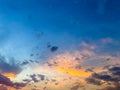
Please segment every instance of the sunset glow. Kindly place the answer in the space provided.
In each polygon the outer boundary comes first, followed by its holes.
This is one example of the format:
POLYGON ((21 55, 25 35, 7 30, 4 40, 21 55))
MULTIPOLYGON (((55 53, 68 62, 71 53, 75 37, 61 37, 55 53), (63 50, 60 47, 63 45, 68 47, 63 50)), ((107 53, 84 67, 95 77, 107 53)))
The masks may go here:
POLYGON ((0 90, 120 90, 120 0, 0 0, 0 90))

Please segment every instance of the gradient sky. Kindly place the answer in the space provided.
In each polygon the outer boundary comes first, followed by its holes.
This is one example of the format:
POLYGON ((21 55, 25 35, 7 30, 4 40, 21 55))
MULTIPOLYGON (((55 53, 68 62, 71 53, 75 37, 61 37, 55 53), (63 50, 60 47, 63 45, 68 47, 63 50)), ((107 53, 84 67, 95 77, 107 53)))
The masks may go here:
POLYGON ((120 1, 116 0, 0 0, 0 90, 119 90, 120 86, 120 24, 120 1))

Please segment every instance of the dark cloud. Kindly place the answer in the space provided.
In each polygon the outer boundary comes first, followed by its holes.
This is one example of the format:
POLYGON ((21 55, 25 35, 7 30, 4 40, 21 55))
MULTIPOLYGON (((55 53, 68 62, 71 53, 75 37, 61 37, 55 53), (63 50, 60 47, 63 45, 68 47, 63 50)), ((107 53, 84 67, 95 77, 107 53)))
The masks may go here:
POLYGON ((111 65, 107 65, 102 68, 104 69, 108 69, 113 66, 111 66, 111 65))
POLYGON ((116 75, 120 76, 120 71, 116 71, 118 72, 114 72, 114 75, 116 75))
POLYGON ((102 82, 99 80, 92 77, 88 78, 85 80, 89 83, 96 85, 102 85, 102 82))
POLYGON ((18 82, 20 83, 16 82, 15 81, 14 86, 15 88, 19 89, 26 86, 27 84, 28 83, 18 82))
POLYGON ((31 82, 31 80, 29 79, 24 79, 23 81, 27 83, 31 82))
POLYGON ((0 72, 3 73, 8 73, 8 72, 16 74, 20 73, 22 70, 20 66, 20 65, 15 62, 14 58, 8 58, 8 59, 10 62, 11 63, 7 62, 7 61, 5 57, 0 55, 0 72))
POLYGON ((106 72, 94 73, 88 78, 86 80, 87 82, 95 85, 104 85, 106 82, 107 85, 108 86, 102 89, 99 90, 120 90, 120 66, 113 66, 111 67, 107 67, 108 70, 106 72), (105 82, 102 82, 103 81, 105 82))
POLYGON ((58 47, 56 46, 52 46, 51 48, 51 52, 54 52, 58 50, 58 47))
POLYGON ((30 79, 31 77, 32 81, 37 82, 45 80, 45 75, 39 74, 32 74, 31 76, 30 74, 30 79))
POLYGON ((8 78, 0 74, 0 84, 2 84, 8 86, 14 86, 13 82, 8 78))
POLYGON ((108 70, 110 71, 120 71, 120 67, 113 67, 108 70))
POLYGON ((56 61, 51 62, 53 63, 49 62, 46 62, 47 65, 51 67, 53 66, 57 66, 58 64, 58 62, 56 61))
POLYGON ((24 61, 20 64, 23 66, 29 64, 29 62, 28 61, 24 61))
POLYGON ((28 83, 19 82, 21 83, 15 82, 15 83, 10 80, 10 79, 6 77, 1 74, 0 75, 0 84, 12 87, 17 88, 21 88, 26 86, 27 84, 28 83))
POLYGON ((45 80, 45 75, 38 74, 38 76, 42 81, 45 80))
POLYGON ((77 90, 81 87, 85 87, 79 83, 74 83, 76 84, 72 87, 71 88, 70 90, 77 90))
POLYGON ((93 73, 92 76, 86 79, 88 83, 95 84, 96 85, 100 85, 105 84, 100 81, 103 81, 107 83, 107 84, 112 83, 119 82, 120 81, 120 77, 117 77, 113 75, 110 75, 102 73, 93 73))
POLYGON ((35 82, 39 82, 39 81, 36 74, 32 74, 34 75, 30 75, 30 78, 33 79, 31 80, 35 82))
POLYGON ((120 67, 113 67, 108 70, 114 75, 120 76, 120 67))
POLYGON ((96 79, 98 79, 106 81, 111 81, 112 79, 113 78, 109 75, 102 73, 96 74, 98 73, 95 73, 91 76, 94 77, 96 79))

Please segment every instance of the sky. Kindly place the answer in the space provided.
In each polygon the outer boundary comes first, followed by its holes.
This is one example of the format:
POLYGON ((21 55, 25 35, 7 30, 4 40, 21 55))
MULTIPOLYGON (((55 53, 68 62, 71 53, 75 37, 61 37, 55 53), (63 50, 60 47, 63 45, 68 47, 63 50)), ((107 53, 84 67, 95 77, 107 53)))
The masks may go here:
POLYGON ((116 0, 0 0, 0 90, 119 90, 120 86, 120 32, 120 1, 116 0))

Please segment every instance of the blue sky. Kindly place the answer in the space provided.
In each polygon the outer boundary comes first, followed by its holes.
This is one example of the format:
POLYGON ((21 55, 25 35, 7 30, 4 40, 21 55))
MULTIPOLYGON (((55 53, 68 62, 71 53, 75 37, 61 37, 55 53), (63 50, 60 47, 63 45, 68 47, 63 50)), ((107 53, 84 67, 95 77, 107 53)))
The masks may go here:
MULTIPOLYGON (((20 57, 18 58, 24 57, 28 57, 27 53, 30 52, 34 46, 40 44, 42 45, 40 46, 45 48, 45 44, 49 42, 55 44, 53 45, 58 45, 61 47, 66 48, 73 45, 79 44, 80 41, 85 40, 91 40, 93 41, 98 40, 101 38, 113 38, 119 40, 119 17, 116 21, 115 17, 115 13, 114 16, 110 14, 108 18, 107 16, 106 18, 107 8, 105 14, 99 14, 96 12, 95 3, 91 2, 89 6, 84 6, 88 4, 83 5, 82 7, 82 1, 66 1, 68 0, 63 1, 57 0, 59 1, 51 0, 53 1, 45 0, 47 1, 37 0, 33 0, 35 1, 29 0, 22 0, 18 1, 12 0, 13 1, 7 0, 1 0, 0 11, 0 25, 1 31, 0 29, 0 34, 1 42, 0 40, 1 46, 1 52, 4 53, 8 53, 8 56, 11 56, 11 54, 17 54, 17 52, 20 52, 24 54, 17 57, 20 57), (43 34, 41 40, 37 40, 36 35, 42 32, 43 34), (94 7, 91 6, 94 5, 94 7)), ((111 13, 113 12, 111 9, 111 13)), ((108 9, 109 11, 109 6, 108 9)), ((45 50, 40 50, 43 51, 45 50)))

